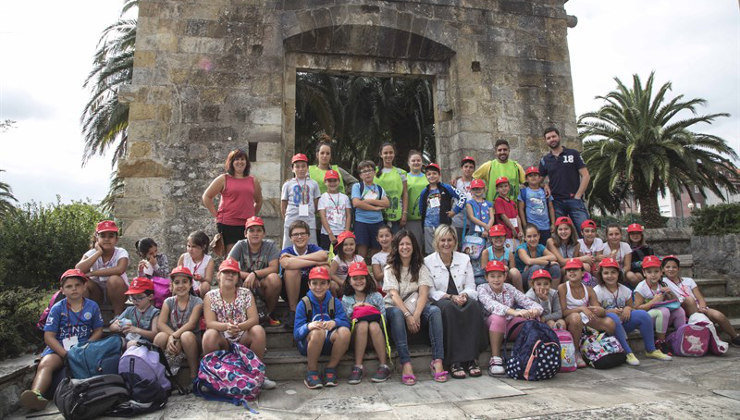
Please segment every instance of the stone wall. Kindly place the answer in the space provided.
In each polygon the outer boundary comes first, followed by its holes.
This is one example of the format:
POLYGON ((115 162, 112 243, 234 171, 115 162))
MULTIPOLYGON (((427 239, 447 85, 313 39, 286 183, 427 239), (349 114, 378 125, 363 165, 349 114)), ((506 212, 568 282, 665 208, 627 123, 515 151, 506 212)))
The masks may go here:
MULTIPOLYGON (((645 236, 647 244, 652 247, 655 253, 660 256, 671 255, 681 255, 692 254, 691 246, 692 228, 655 228, 645 230, 645 236)), ((626 238, 626 231, 623 236, 626 238)))
POLYGON ((718 278, 727 280, 727 296, 740 296, 740 234, 729 234, 721 236, 693 236, 691 239, 691 247, 693 255, 695 277, 700 278, 718 278))
POLYGON ((481 161, 493 158, 492 145, 499 138, 509 139, 513 158, 525 165, 533 163, 546 151, 541 129, 550 124, 560 126, 565 145, 578 147, 566 31, 576 20, 566 15, 562 0, 420 0, 398 1, 316 0, 140 0, 133 82, 120 98, 130 103, 128 153, 118 167, 125 184, 123 197, 116 202, 116 215, 123 223, 122 245, 131 250, 135 239, 152 235, 172 260, 184 250, 186 234, 198 228, 215 233, 214 223, 199 201, 203 191, 215 176, 223 172, 222 164, 229 150, 239 147, 255 150, 251 172, 261 180, 265 202, 261 214, 267 219, 269 236, 280 236, 283 228, 279 219, 279 188, 289 171, 288 160, 294 149, 295 70, 330 71, 384 76, 414 74, 432 77, 434 88, 437 153, 444 171, 455 170, 462 155, 474 155, 481 161))

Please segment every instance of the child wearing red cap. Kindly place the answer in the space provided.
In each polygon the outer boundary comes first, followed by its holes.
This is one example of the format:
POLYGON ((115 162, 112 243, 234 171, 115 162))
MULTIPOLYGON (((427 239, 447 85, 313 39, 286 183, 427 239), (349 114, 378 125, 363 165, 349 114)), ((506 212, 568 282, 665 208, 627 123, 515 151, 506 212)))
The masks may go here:
POLYGON ((553 236, 546 243, 547 249, 554 254, 562 268, 568 260, 574 258, 580 259, 580 246, 578 242, 578 236, 574 225, 569 217, 564 216, 556 219, 555 224, 555 231, 553 236))
POLYGON ((504 374, 503 361, 500 354, 504 336, 511 340, 516 338, 519 329, 514 327, 521 322, 530 319, 538 319, 542 311, 542 307, 511 285, 505 283, 507 267, 502 261, 491 260, 486 264, 486 283, 477 286, 478 299, 485 313, 489 334, 489 340, 491 348, 491 356, 489 363, 488 372, 490 376, 504 374))
POLYGON ((331 245, 337 243, 337 236, 343 232, 351 230, 352 214, 352 207, 348 196, 339 191, 340 183, 339 173, 331 169, 326 171, 324 178, 324 183, 328 190, 322 194, 318 201, 318 211, 322 227, 319 237, 319 246, 328 251, 331 245))
POLYGON ((151 279, 144 277, 137 277, 132 280, 126 294, 135 305, 129 306, 119 315, 113 320, 110 326, 110 331, 124 334, 127 341, 127 348, 136 345, 138 340, 141 338, 148 342, 152 342, 157 334, 157 320, 160 310, 153 305, 152 301, 154 293, 154 285, 151 279))
POLYGON ((435 163, 430 163, 425 169, 428 184, 422 192, 419 198, 419 208, 421 213, 424 230, 424 250, 427 255, 434 253, 433 237, 435 229, 442 224, 450 225, 453 216, 464 209, 465 201, 460 193, 451 186, 440 181, 441 177, 441 169, 439 165, 435 163))
POLYGON ((75 267, 85 273, 91 281, 86 282, 88 296, 99 304, 110 300, 115 316, 124 311, 126 297, 125 293, 128 287, 128 280, 126 273, 129 261, 129 253, 124 249, 116 246, 119 238, 119 230, 114 221, 106 220, 97 224, 93 244, 93 248, 85 253, 75 267))
POLYGON ((606 229, 606 233, 607 239, 602 248, 601 253, 601 258, 609 257, 616 260, 619 265, 621 270, 625 273, 626 285, 632 289, 639 283, 638 278, 634 273, 630 271, 632 256, 632 250, 628 243, 622 241, 622 232, 619 224, 609 224, 606 229))
POLYGON ((307 223, 310 228, 310 243, 317 244, 316 227, 316 211, 320 192, 318 183, 309 177, 308 166, 308 159, 303 153, 298 153, 292 157, 291 162, 293 172, 295 176, 283 184, 281 194, 281 212, 284 222, 283 248, 290 246, 292 244, 288 229, 291 224, 297 220, 301 220, 307 223))
POLYGON ((523 226, 518 213, 516 204, 509 196, 511 186, 507 177, 501 177, 496 180, 495 190, 496 188, 496 198, 494 202, 495 223, 504 225, 506 229, 506 234, 507 242, 515 249, 518 245, 520 240, 522 240, 523 234, 521 228, 523 226))
POLYGON ((485 181, 478 179, 474 179, 469 184, 471 197, 466 201, 465 210, 468 222, 466 228, 467 232, 474 232, 480 236, 487 237, 490 229, 494 222, 494 212, 493 203, 485 199, 485 181))
MULTIPOLYGON (((490 227, 488 234, 489 240, 491 245, 482 251, 480 261, 480 267, 485 267, 489 261, 495 260, 503 262, 507 266, 508 270, 507 280, 519 290, 523 292, 522 275, 516 266, 514 249, 506 246, 505 239, 506 232, 503 225, 497 224, 490 227)), ((485 277, 480 277, 476 274, 476 286, 482 284, 486 283, 485 277)))
POLYGON ((356 239, 354 234, 350 231, 344 231, 337 238, 337 243, 334 249, 335 255, 330 264, 329 270, 331 279, 330 290, 333 295, 339 297, 342 293, 342 289, 348 274, 348 269, 351 264, 358 262, 364 262, 364 258, 356 253, 356 239))
POLYGON ((583 237, 584 238, 578 239, 580 250, 581 259, 584 263, 584 269, 594 275, 598 268, 599 255, 604 245, 602 239, 597 236, 598 232, 596 222, 590 219, 586 219, 580 226, 583 237))
MULTIPOLYGON (((639 365, 639 361, 634 354, 627 339, 627 334, 634 330, 639 329, 644 344, 647 357, 662 360, 671 360, 671 357, 663 353, 655 347, 653 322, 650 315, 646 311, 639 309, 633 309, 632 291, 623 284, 623 275, 616 260, 606 257, 599 265, 597 276, 599 283, 594 289, 601 305, 607 311, 607 315, 615 322, 616 327, 614 335, 627 353, 627 363, 634 366, 639 365)), ((659 264, 659 261, 645 260, 649 264, 659 264)))
POLYGON ((566 324, 562 317, 562 311, 557 290, 551 287, 552 278, 549 272, 545 270, 537 270, 532 274, 531 281, 532 286, 525 295, 533 301, 539 304, 543 309, 540 318, 541 321, 546 323, 551 329, 566 329, 566 324))
POLYGON ((350 339, 350 324, 343 307, 342 303, 328 292, 330 280, 329 270, 324 266, 318 266, 311 269, 309 276, 309 292, 301 299, 296 308, 293 334, 299 351, 302 355, 307 356, 307 371, 304 383, 308 389, 315 389, 323 387, 332 387, 337 385, 337 366, 349 347, 350 339), (326 365, 322 376, 318 371, 318 359, 322 354, 331 356, 326 365))
POLYGON ((41 359, 30 389, 24 391, 20 397, 20 405, 32 410, 43 410, 49 401, 44 395, 49 390, 54 372, 62 368, 69 349, 75 345, 82 345, 89 341, 96 341, 102 337, 103 329, 103 321, 99 306, 92 300, 83 297, 88 279, 80 269, 71 269, 64 272, 60 278, 61 290, 65 297, 51 308, 44 327, 44 341, 47 346, 41 354, 41 359))
POLYGON ((341 301, 347 316, 352 321, 352 332, 354 344, 354 350, 355 364, 348 380, 348 384, 360 384, 364 371, 362 364, 369 337, 378 358, 379 366, 375 374, 372 378, 372 382, 384 382, 390 377, 391 371, 387 363, 387 341, 385 333, 385 304, 382 296, 377 290, 376 285, 371 277, 364 262, 359 261, 349 265, 348 276, 343 285, 343 296, 341 301))
POLYGON ((654 250, 645 243, 644 227, 637 223, 634 223, 627 226, 628 242, 629 245, 632 249, 632 254, 630 272, 635 276, 638 283, 643 280, 642 269, 641 265, 644 258, 650 255, 654 255, 654 250))
POLYGON ((552 196, 548 196, 545 191, 541 186, 542 178, 536 166, 531 166, 526 169, 525 174, 526 178, 525 187, 520 190, 517 200, 519 216, 522 224, 532 223, 536 226, 540 234, 540 244, 545 245, 555 228, 554 224, 555 216, 552 196))
MULTIPOLYGON (((596 330, 613 334, 616 328, 614 320, 606 316, 606 311, 599 303, 597 295, 592 288, 583 284, 583 263, 577 259, 569 259, 565 266, 565 282, 558 286, 558 292, 561 306, 568 330, 572 335, 574 343, 580 343, 584 326, 588 325, 596 330)), ((579 369, 586 366, 581 356, 580 352, 576 352, 576 362, 579 369)))
POLYGON ((551 273, 553 287, 557 287, 560 283, 561 277, 561 270, 553 253, 548 250, 545 246, 539 243, 539 231, 535 225, 528 223, 524 228, 525 235, 524 242, 517 247, 514 252, 516 267, 522 274, 522 282, 525 290, 529 289, 529 283, 532 273, 540 269, 543 269, 551 273))

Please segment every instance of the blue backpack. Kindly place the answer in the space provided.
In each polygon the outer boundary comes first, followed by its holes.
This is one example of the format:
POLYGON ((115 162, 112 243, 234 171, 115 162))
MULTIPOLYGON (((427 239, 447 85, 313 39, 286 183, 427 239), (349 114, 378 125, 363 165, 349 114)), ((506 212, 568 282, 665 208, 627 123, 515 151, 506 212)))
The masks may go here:
POLYGON ((81 346, 74 346, 68 351, 66 360, 69 368, 68 374, 73 378, 78 379, 84 379, 105 374, 118 374, 118 364, 122 354, 122 350, 125 343, 123 337, 119 335, 115 335, 96 341, 88 342, 81 346))
POLYGON ((511 357, 507 358, 506 365, 506 374, 513 379, 521 379, 531 381, 545 380, 553 377, 559 372, 561 365, 561 348, 556 333, 544 323, 532 320, 523 322, 513 348, 511 357))

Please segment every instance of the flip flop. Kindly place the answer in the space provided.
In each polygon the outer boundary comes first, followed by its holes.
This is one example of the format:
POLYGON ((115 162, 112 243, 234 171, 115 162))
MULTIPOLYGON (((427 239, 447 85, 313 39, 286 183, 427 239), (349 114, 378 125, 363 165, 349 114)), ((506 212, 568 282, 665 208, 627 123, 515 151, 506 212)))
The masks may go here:
POLYGON ((434 381, 442 383, 447 382, 448 378, 448 376, 447 378, 448 372, 447 371, 435 372, 434 362, 441 361, 440 359, 435 359, 437 360, 433 360, 430 364, 431 373, 434 380, 434 381))
POLYGON ((416 379, 415 375, 411 374, 403 374, 402 377, 402 382, 403 384, 408 386, 412 386, 416 384, 416 379))

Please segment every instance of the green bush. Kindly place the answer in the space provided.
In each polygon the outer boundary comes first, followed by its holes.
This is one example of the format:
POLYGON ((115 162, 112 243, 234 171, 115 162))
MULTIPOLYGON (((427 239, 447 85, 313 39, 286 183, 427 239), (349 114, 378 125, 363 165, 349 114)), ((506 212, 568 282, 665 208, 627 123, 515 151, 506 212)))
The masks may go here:
POLYGON ((97 222, 107 217, 90 203, 76 202, 69 204, 58 203, 47 205, 35 203, 27 203, 17 211, 6 215, 0 222, 0 287, 15 286, 49 289, 56 286, 59 276, 67 269, 74 267, 84 252, 89 249, 91 237, 97 222))
POLYGON ((13 287, 0 291, 0 344, 0 360, 36 350, 43 346, 43 336, 41 331, 37 330, 36 325, 40 316, 49 300, 49 292, 20 287, 13 287))
POLYGON ((732 233, 740 233, 740 203, 733 203, 731 204, 722 204, 705 207, 701 209, 694 209, 692 212, 692 218, 691 225, 693 229, 694 235, 701 236, 720 235, 732 233))

